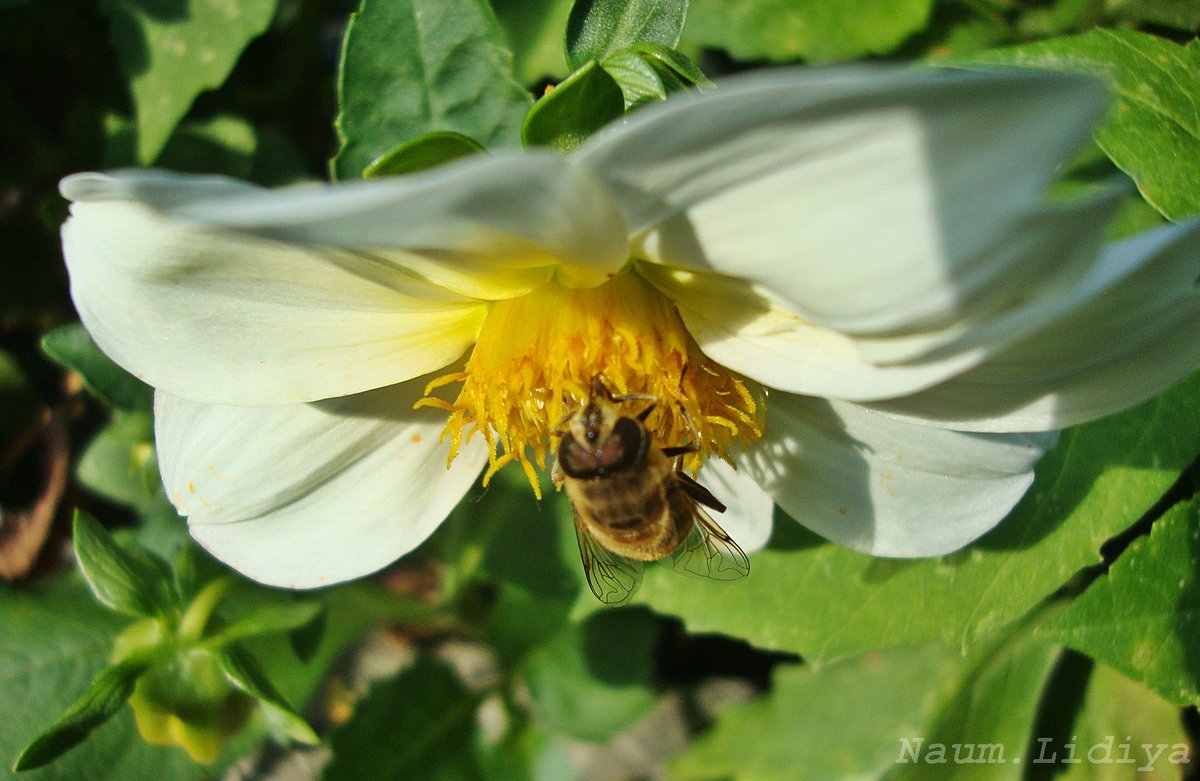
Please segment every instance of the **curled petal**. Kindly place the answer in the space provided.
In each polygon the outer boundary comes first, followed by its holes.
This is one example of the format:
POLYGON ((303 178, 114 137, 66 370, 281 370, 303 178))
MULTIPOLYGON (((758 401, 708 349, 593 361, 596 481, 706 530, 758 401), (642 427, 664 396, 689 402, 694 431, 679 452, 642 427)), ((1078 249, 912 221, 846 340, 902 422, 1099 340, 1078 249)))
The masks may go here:
POLYGON ((450 469, 446 467, 446 444, 438 442, 445 418, 429 411, 410 408, 423 391, 423 379, 359 395, 310 404, 252 408, 198 404, 159 392, 156 397, 156 434, 161 470, 168 495, 188 521, 193 537, 213 554, 247 576, 268 584, 294 588, 318 587, 369 574, 418 546, 441 522, 474 481, 487 456, 479 441, 465 443, 450 469))
POLYGON ((868 360, 854 337, 806 320, 767 290, 757 289, 744 281, 718 275, 680 271, 647 264, 642 267, 644 276, 673 301, 692 336, 708 357, 771 388, 798 394, 855 400, 872 400, 904 395, 925 388, 967 369, 979 359, 974 353, 953 355, 946 359, 913 365, 878 366, 868 360))
POLYGON ((891 414, 966 431, 1030 431, 1055 430, 1106 415, 1146 400, 1187 376, 1200 364, 1200 220, 1165 226, 1107 247, 1086 283, 1069 302, 1071 306, 1063 316, 964 374, 915 395, 873 405, 891 414))
POLYGON ((635 255, 672 266, 713 271, 750 280, 777 292, 805 320, 842 331, 863 334, 924 329, 953 322, 988 278, 999 279, 1022 258, 1016 253, 991 257, 991 248, 1005 241, 1038 201, 1056 166, 1081 144, 1104 108, 1101 84, 1081 76, 1032 72, 973 74, 908 70, 886 73, 864 70, 781 71, 731 82, 714 93, 643 110, 622 127, 598 135, 575 159, 607 182, 635 236, 635 255))
POLYGON ((783 394, 771 395, 766 436, 746 451, 740 463, 791 517, 828 539, 861 552, 890 557, 916 557, 940 555, 959 549, 986 533, 1004 518, 1032 483, 1034 465, 1054 439, 1053 435, 971 434, 903 422, 847 402, 833 402, 783 394))

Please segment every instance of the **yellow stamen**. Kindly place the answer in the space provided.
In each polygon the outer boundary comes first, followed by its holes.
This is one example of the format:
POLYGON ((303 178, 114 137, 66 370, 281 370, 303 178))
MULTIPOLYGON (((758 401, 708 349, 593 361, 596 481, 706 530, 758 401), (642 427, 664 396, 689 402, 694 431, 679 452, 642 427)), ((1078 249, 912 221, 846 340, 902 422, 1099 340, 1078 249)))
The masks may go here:
MULTIPOLYGON (((554 426, 586 402, 592 378, 601 374, 613 394, 645 394, 659 399, 646 424, 660 445, 683 445, 696 438, 700 452, 687 457, 685 467, 694 472, 708 456, 726 457, 734 443, 754 441, 762 435, 762 406, 741 380, 703 355, 686 330, 673 303, 637 275, 628 271, 595 288, 571 288, 552 281, 526 295, 493 303, 465 369, 433 380, 418 405, 444 409, 450 413, 442 438, 450 438, 450 462, 464 439, 480 432, 491 451, 484 483, 504 464, 517 460, 540 497, 534 464, 544 470, 555 437, 554 426), (452 404, 427 395, 438 387, 462 381, 457 399, 452 404)), ((646 403, 630 401, 630 414, 639 413, 646 403)))

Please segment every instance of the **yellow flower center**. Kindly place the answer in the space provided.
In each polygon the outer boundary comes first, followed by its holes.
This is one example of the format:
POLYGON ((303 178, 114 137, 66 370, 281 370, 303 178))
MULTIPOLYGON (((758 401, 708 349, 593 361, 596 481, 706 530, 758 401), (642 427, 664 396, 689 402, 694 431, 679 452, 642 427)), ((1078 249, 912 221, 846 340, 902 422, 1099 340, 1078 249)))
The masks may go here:
MULTIPOLYGON (((571 288, 552 280, 528 294, 492 304, 465 370, 444 375, 430 383, 419 405, 446 409, 450 414, 443 436, 449 438, 451 462, 465 437, 482 434, 490 450, 490 465, 484 476, 485 484, 501 465, 518 461, 537 494, 541 496, 535 466, 545 470, 556 424, 587 401, 592 378, 600 374, 614 395, 637 394, 655 396, 659 400, 645 423, 660 445, 683 445, 695 440, 700 449, 684 465, 694 472, 707 456, 727 457, 733 443, 757 440, 761 435, 762 405, 739 378, 703 355, 687 331, 673 303, 635 273, 626 271, 595 288, 571 288), (437 387, 462 382, 457 399, 452 403, 428 395, 437 387)), ((644 407, 631 405, 630 415, 644 407)))

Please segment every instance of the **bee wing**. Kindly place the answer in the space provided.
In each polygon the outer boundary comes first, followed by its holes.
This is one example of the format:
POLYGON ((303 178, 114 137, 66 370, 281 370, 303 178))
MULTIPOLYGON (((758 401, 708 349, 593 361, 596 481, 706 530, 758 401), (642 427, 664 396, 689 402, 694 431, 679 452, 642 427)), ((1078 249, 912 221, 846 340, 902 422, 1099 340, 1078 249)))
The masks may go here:
POLYGON ((739 579, 748 575, 750 566, 747 556, 732 538, 697 504, 692 504, 693 523, 686 539, 677 546, 670 556, 672 568, 678 572, 712 580, 727 581, 739 579))
POLYGON ((592 538, 576 512, 574 516, 574 525, 585 576, 591 591, 604 604, 615 607, 627 604, 641 584, 644 566, 643 562, 625 558, 605 549, 592 538))

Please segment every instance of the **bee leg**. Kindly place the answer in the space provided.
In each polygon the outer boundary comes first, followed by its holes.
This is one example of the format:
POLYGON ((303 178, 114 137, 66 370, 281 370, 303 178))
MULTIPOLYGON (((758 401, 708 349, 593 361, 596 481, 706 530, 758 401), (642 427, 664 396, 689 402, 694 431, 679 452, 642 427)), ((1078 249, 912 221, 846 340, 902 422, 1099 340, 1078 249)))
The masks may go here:
POLYGON ((705 487, 683 472, 677 471, 674 476, 680 488, 693 499, 703 505, 718 512, 725 512, 726 506, 721 502, 705 487))
POLYGON ((654 402, 649 405, 636 416, 639 421, 644 423, 647 418, 655 408, 657 405, 657 399, 654 399, 654 402))
MULTIPOLYGON (((680 457, 692 453, 700 452, 698 432, 690 415, 681 403, 679 405, 679 410, 690 432, 690 442, 684 445, 661 447, 663 454, 670 458, 680 457)), ((676 463, 676 471, 680 473, 682 465, 682 458, 676 463)))

